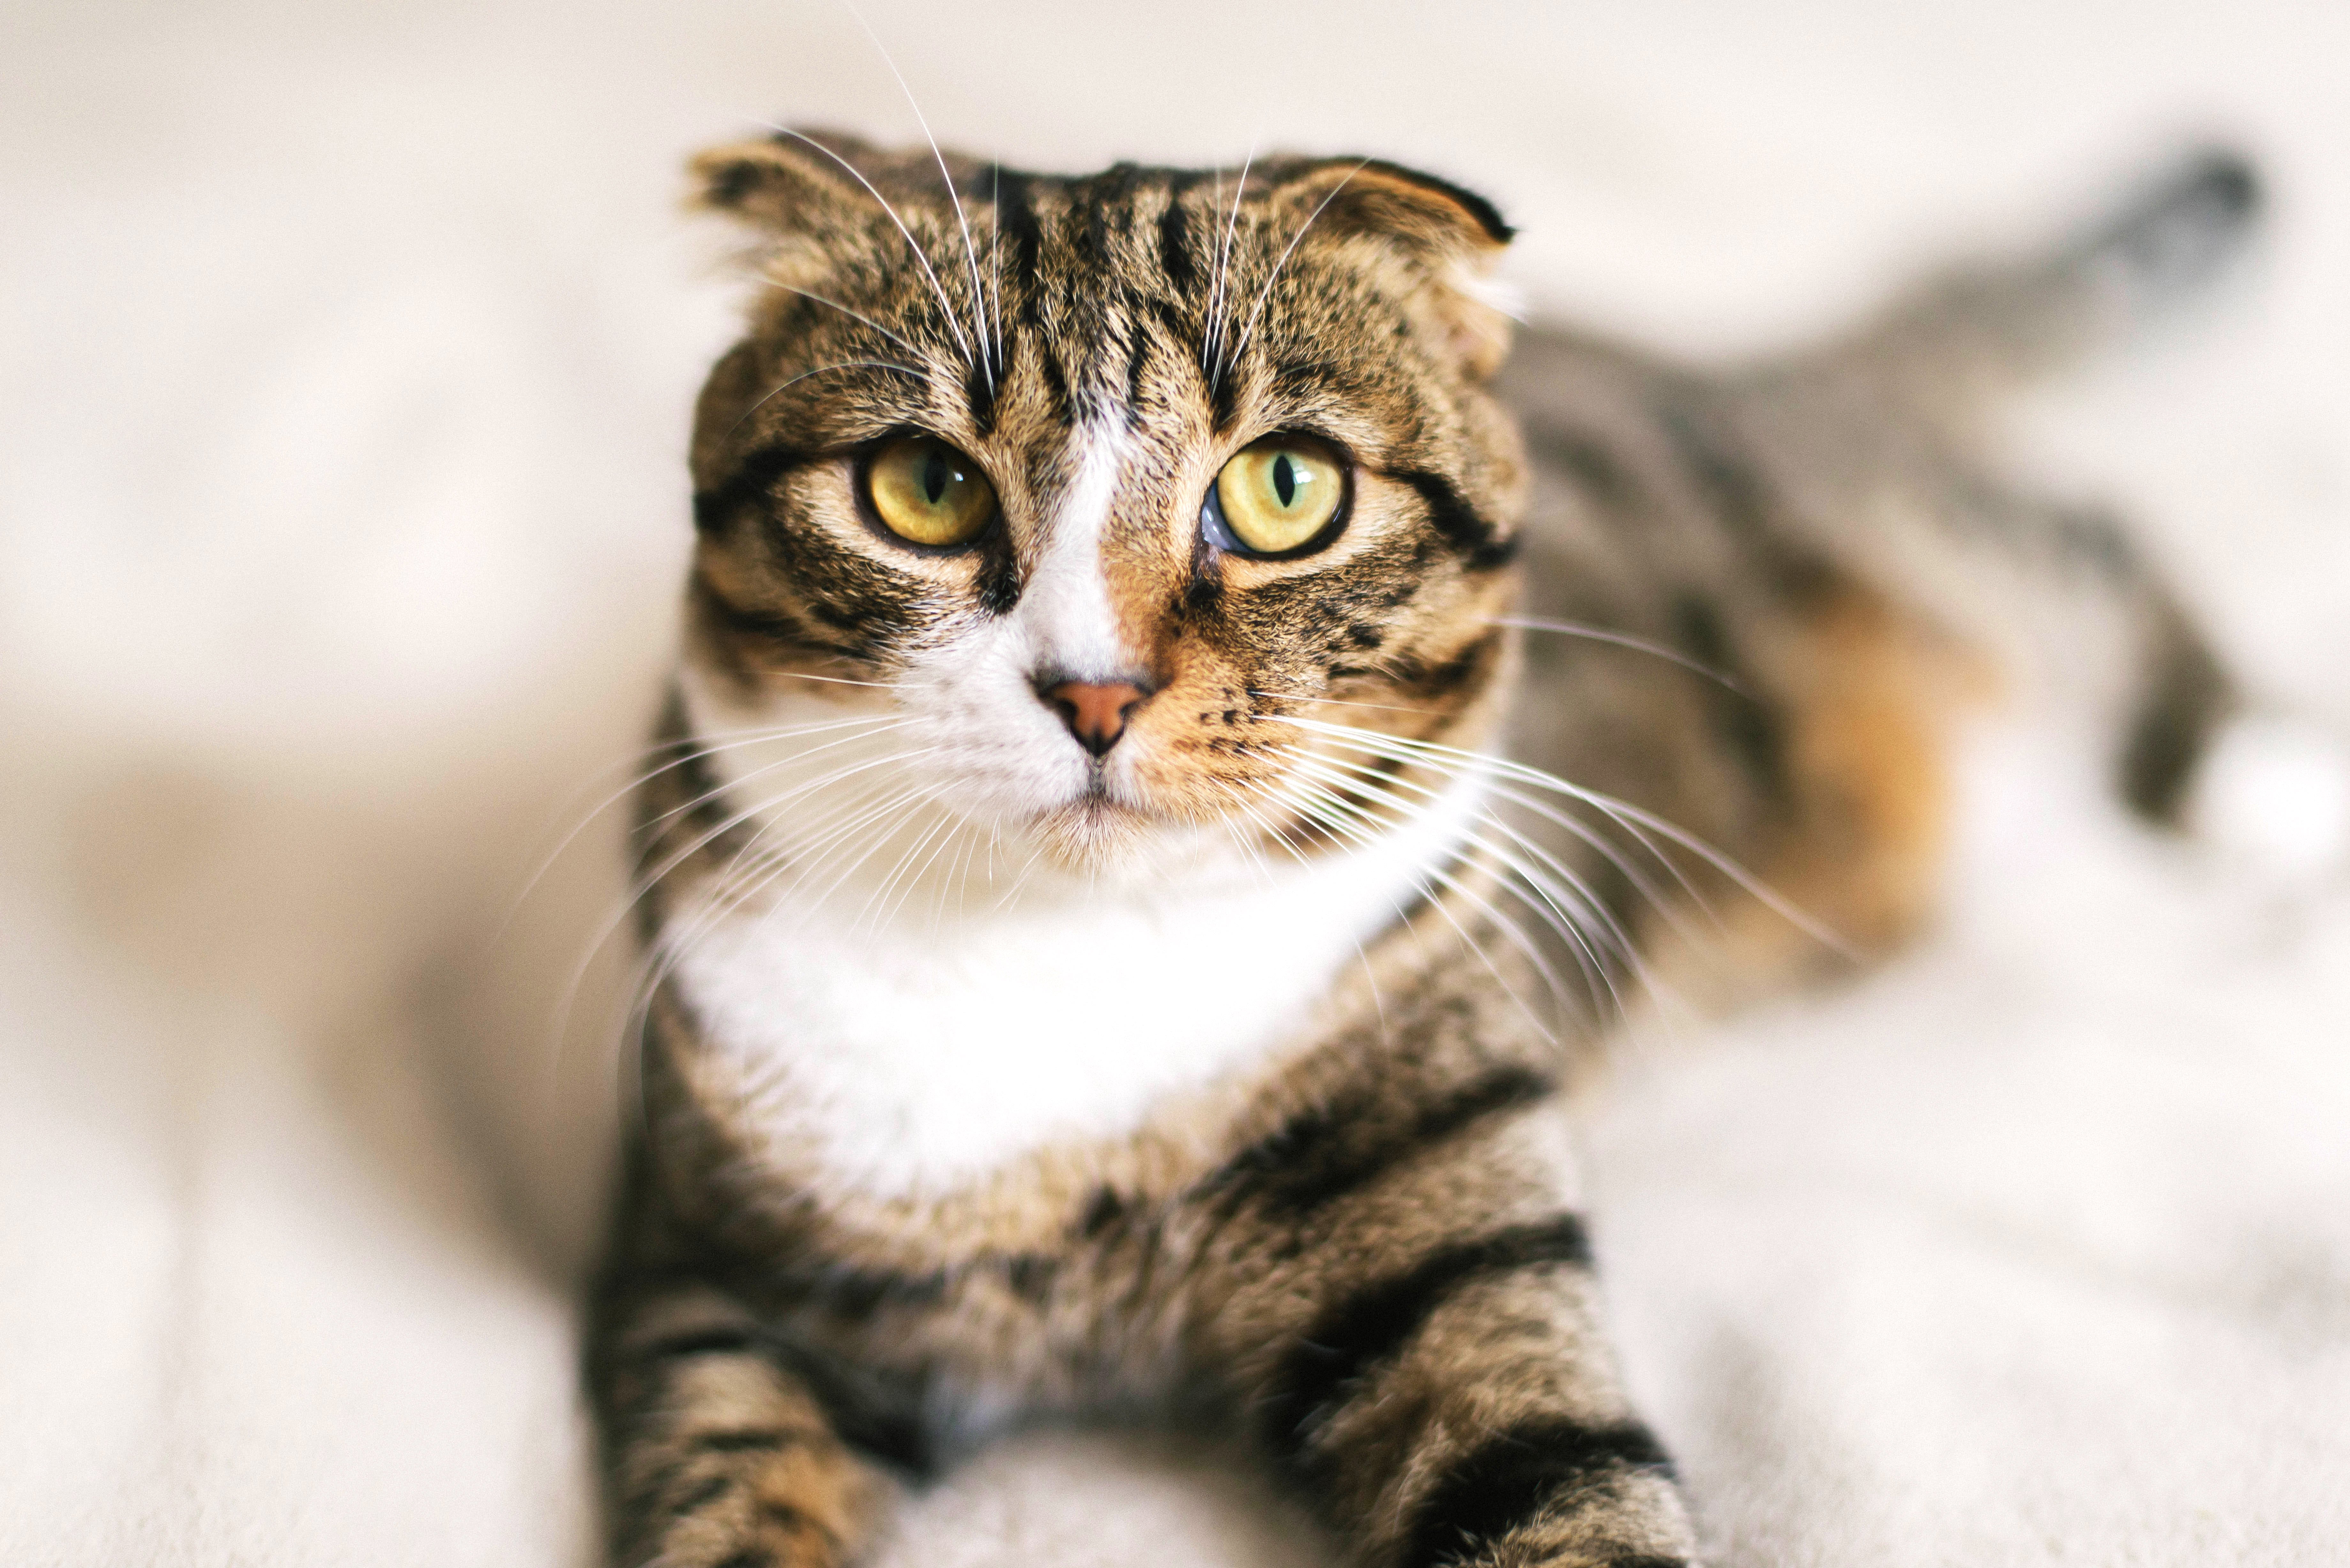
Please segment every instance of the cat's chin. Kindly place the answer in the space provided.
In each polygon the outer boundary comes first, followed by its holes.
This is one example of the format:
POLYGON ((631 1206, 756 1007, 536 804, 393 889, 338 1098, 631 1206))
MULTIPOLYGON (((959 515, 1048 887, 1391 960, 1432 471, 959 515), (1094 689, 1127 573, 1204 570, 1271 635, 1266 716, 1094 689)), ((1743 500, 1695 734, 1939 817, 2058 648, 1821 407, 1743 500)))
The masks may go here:
POLYGON ((1030 826, 1045 858, 1061 869, 1116 882, 1148 879, 1160 875, 1176 860, 1169 839, 1191 836, 1170 833, 1170 825, 1150 813, 1097 794, 1089 794, 1043 814, 1030 826))
POLYGON ((1180 820, 1099 794, 1089 794, 1033 817, 1027 828, 1043 861, 1100 889, 1125 889, 1211 881, 1235 870, 1236 853, 1228 836, 1217 827, 1180 820))

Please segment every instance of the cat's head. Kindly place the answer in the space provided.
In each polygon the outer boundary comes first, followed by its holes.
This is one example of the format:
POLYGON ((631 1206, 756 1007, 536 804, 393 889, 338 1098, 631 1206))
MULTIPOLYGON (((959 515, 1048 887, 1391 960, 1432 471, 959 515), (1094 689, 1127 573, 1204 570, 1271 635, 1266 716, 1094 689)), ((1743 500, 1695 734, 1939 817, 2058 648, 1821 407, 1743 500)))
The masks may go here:
POLYGON ((1099 876, 1180 864, 1242 839, 1311 853, 1350 839, 1347 815, 1396 765, 1315 725, 1336 724, 1448 746, 1473 747, 1494 722, 1509 665, 1510 560, 1525 484, 1514 426, 1483 387, 1505 348, 1507 322, 1480 284, 1510 234, 1489 203, 1439 180, 1372 160, 1283 160, 1221 172, 1118 167, 1086 179, 1041 176, 929 151, 883 152, 842 136, 789 133, 709 151, 695 161, 696 202, 739 222, 756 285, 746 336, 714 369, 700 400, 691 451, 698 538, 691 583, 685 685, 693 725, 743 794, 802 847, 898 811, 906 822, 943 815, 986 831, 992 851, 1099 876))

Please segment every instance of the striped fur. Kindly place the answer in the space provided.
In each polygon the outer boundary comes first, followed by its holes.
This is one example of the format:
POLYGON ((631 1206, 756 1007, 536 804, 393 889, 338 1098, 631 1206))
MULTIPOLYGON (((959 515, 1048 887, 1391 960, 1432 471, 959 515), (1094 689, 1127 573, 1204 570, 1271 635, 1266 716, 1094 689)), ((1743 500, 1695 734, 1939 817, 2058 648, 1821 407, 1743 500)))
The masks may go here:
POLYGON ((1475 279, 1509 233, 1486 202, 1441 181, 1371 161, 1281 161, 1238 172, 1118 168, 1076 181, 788 132, 704 156, 698 199, 743 222, 758 285, 748 334, 711 375, 693 440, 697 538, 684 659, 639 803, 646 984, 639 1111, 589 1337, 615 1562, 676 1568, 812 1568, 853 1560, 892 1493, 1010 1418, 1103 1408, 1207 1412, 1247 1428, 1367 1568, 1690 1563, 1697 1543, 1664 1448, 1629 1405, 1607 1349, 1558 1097, 1587 1044, 1659 972, 1749 982, 1818 967, 1832 953, 1763 888, 1780 888, 1854 954, 1892 946, 1927 909, 1941 824, 1945 729, 2007 647, 1978 606, 2048 587, 2094 611, 2124 700, 2123 792, 2148 817, 2167 817, 2230 689, 2177 600, 2116 531, 2009 491, 1975 457, 1968 431, 1980 388, 2140 298, 2195 239, 2250 208, 2241 170, 2215 163, 2053 259, 1939 284, 1871 331, 1799 360, 1707 378, 1559 330, 1507 336, 1475 279), (1201 532, 1202 498, 1227 456, 1271 431, 1305 431, 1346 458, 1351 510, 1328 546, 1287 559, 1222 553, 1201 532), (935 551, 895 540, 858 500, 860 453, 910 431, 950 441, 989 476, 1001 513, 968 546, 935 551), (1081 745, 1045 696, 1063 680, 1127 683, 1138 696, 1123 739, 1081 745), (1953 578, 2005 584, 1970 602, 1937 591, 1953 578))

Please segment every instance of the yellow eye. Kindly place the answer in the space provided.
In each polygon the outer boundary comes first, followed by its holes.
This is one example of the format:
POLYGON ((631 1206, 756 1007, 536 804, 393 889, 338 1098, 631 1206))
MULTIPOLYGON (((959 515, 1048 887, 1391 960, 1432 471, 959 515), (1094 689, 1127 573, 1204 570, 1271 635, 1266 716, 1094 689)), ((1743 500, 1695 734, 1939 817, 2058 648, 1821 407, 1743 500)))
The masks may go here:
POLYGON ((981 533, 996 514, 996 498, 991 485, 973 462, 944 442, 926 436, 894 440, 880 449, 866 467, 865 483, 868 502, 880 521, 896 535, 910 542, 931 547, 951 547, 968 543, 981 533))
POLYGON ((1276 556, 1303 551, 1321 538, 1345 499, 1345 474, 1335 453, 1307 438, 1286 435, 1266 438, 1249 446, 1228 462, 1217 478, 1210 522, 1221 521, 1230 538, 1211 541, 1251 555, 1276 556))

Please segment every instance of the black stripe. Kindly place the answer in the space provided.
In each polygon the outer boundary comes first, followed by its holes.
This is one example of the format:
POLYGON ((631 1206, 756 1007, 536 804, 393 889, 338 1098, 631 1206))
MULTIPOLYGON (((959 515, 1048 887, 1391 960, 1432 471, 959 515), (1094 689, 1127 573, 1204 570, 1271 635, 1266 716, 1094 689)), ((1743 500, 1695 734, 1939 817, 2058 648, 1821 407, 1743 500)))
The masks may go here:
POLYGON ((1126 383, 1127 423, 1130 429, 1140 429, 1145 421, 1143 407, 1143 389, 1152 346, 1149 334, 1139 320, 1130 320, 1128 326, 1129 337, 1126 383))
POLYGON ((1448 478, 1433 472, 1404 470, 1392 475, 1415 489, 1430 510, 1431 523, 1472 571, 1493 570, 1507 564, 1516 554, 1517 539, 1502 536, 1494 525, 1464 499, 1448 478))
POLYGON ((1018 559, 1005 528, 1000 524, 989 530, 981 545, 974 589, 979 608, 990 615, 1000 616, 1008 614, 1019 602, 1022 587, 1018 559))
POLYGON ((967 368, 963 387, 968 411, 976 433, 983 437, 991 433, 995 426, 997 400, 1001 378, 990 356, 992 349, 983 343, 980 354, 974 356, 967 368))
POLYGON ((1368 1092, 1341 1097, 1301 1112, 1241 1152, 1210 1179, 1209 1187, 1254 1200, 1274 1216, 1295 1223, 1363 1185, 1421 1148, 1441 1141, 1487 1117, 1539 1102, 1556 1091, 1557 1080, 1527 1067, 1512 1064, 1476 1078, 1426 1104, 1405 1125, 1382 1127, 1372 1114, 1373 1096, 1368 1092))
POLYGON ((2214 735, 2237 707, 2238 698, 2229 676, 2182 612, 2166 601, 2156 606, 2160 621, 2140 678, 2144 687, 2126 731, 2117 769, 2117 784, 2124 801, 2143 818, 2159 826, 2178 826, 2201 763, 2214 735))
MULTIPOLYGON (((689 830, 704 840, 694 853, 725 856, 737 852, 748 836, 741 825, 728 823, 732 809, 705 743, 697 737, 685 734, 681 696, 672 693, 680 733, 670 735, 668 716, 663 719, 664 746, 675 750, 674 787, 650 787, 640 791, 637 827, 642 857, 639 870, 649 869, 650 855, 668 840, 673 825, 689 830), (669 816, 672 797, 680 809, 669 816)), ((641 933, 649 940, 659 930, 659 898, 647 898, 640 907, 641 933)))
MULTIPOLYGON (((1399 1568, 1441 1568, 1471 1561, 1514 1531, 1534 1521, 1548 1506, 1586 1487, 1628 1471, 1672 1476, 1671 1462, 1651 1432, 1637 1421, 1596 1428, 1559 1417, 1516 1426, 1484 1442, 1451 1468, 1423 1501, 1399 1568)), ((1639 1563, 1673 1560, 1633 1555, 1620 1561, 1639 1563)))
POLYGON ((1326 1312, 1284 1356, 1269 1382, 1263 1418, 1266 1439, 1276 1452, 1301 1464, 1321 1428, 1359 1388, 1354 1386, 1378 1364, 1398 1353, 1447 1300, 1473 1282, 1534 1268, 1589 1265, 1590 1252, 1585 1227, 1574 1215, 1560 1215, 1549 1220, 1511 1227, 1483 1238, 1439 1249, 1406 1272, 1363 1287, 1326 1312))
POLYGON ((1077 1220, 1076 1232, 1080 1237, 1090 1239, 1097 1236, 1126 1217, 1127 1208, 1125 1199, 1113 1189, 1106 1185, 1097 1189, 1077 1220))
POLYGON ((777 1288, 831 1312, 853 1317, 866 1317, 883 1307, 931 1306, 943 1300, 956 1279, 951 1272, 941 1268, 916 1272, 838 1266, 804 1272, 787 1272, 776 1276, 777 1288))
POLYGON ((920 1378, 887 1377, 867 1372, 815 1351, 786 1343, 777 1346, 777 1359, 798 1378, 823 1410, 839 1438, 918 1475, 929 1474, 936 1465, 936 1455, 922 1411, 923 1395, 920 1378))
POLYGON ((764 506, 770 501, 775 483, 806 459, 797 449, 771 444, 744 456, 726 479, 711 489, 696 492, 691 502, 696 530, 705 533, 715 532, 728 523, 742 507, 754 503, 764 506))
POLYGON ((1719 519, 1741 533, 1754 536, 1767 532, 1773 511, 1770 495, 1761 475, 1732 450, 1730 436, 1709 411, 1686 404, 1668 404, 1659 410, 1659 423, 1675 452, 1719 519))
POLYGON ((732 1429, 698 1434, 689 1440, 689 1446, 697 1450, 714 1453, 775 1452, 805 1439, 805 1435, 776 1428, 754 1428, 732 1429))
POLYGON ((1472 680, 1492 674, 1497 667, 1497 658, 1507 634, 1506 628, 1498 624, 1449 659, 1430 664, 1416 657, 1393 661, 1389 678, 1419 701, 1431 701, 1446 699, 1472 680))
POLYGON ((1271 392, 1274 398, 1304 401, 1322 393, 1348 391, 1360 383, 1347 373, 1347 367, 1338 361, 1324 359, 1299 359, 1275 362, 1271 369, 1271 392))
POLYGON ((1139 165, 1129 161, 1117 163, 1087 182, 1080 203, 1086 214, 1085 246, 1098 265, 1107 270, 1115 265, 1112 254, 1113 223, 1123 230, 1131 224, 1131 202, 1144 174, 1139 165))
POLYGON ((1019 1253, 1004 1259, 1002 1265, 1007 1285, 1016 1295, 1031 1303, 1041 1303, 1049 1297, 1058 1279, 1060 1260, 1048 1254, 1019 1253))
POLYGON ((1529 428, 1529 442, 1537 456, 1564 471, 1586 495, 1604 508, 1619 513, 1639 512, 1643 504, 1638 479, 1599 435, 1579 431, 1529 428))
POLYGON ((1221 607, 1223 586, 1221 554, 1208 542, 1203 532, 1195 534, 1191 576, 1171 605, 1177 623, 1207 618, 1221 607))
POLYGON ((772 1552, 762 1547, 746 1547, 733 1553, 713 1566, 713 1568, 775 1568, 775 1560, 772 1552))
POLYGON ((1065 369, 1058 357, 1047 343, 1039 338, 1035 345, 1037 361, 1046 394, 1052 400, 1054 422, 1066 426, 1072 422, 1074 413, 1069 385, 1065 369))
POLYGON ((678 1516, 689 1515, 706 1506, 733 1489, 736 1478, 730 1473, 709 1477, 686 1494, 669 1505, 669 1512, 678 1516))
POLYGON ((762 1499, 757 1505, 757 1513, 762 1520, 787 1530, 809 1529, 813 1523, 803 1511, 788 1503, 772 1499, 762 1499))
MULTIPOLYGON (((918 1474, 929 1472, 936 1459, 924 1416, 922 1377, 880 1373, 851 1364, 809 1346, 782 1327, 761 1331, 757 1348, 780 1372, 795 1380, 821 1410, 833 1433, 847 1443, 918 1474)), ((773 1273, 761 1269, 750 1276, 754 1284, 774 1286, 773 1273)), ((785 1287, 785 1299, 796 1293, 785 1287)))
POLYGON ((732 160, 718 167, 703 190, 703 199, 721 209, 737 209, 752 192, 763 185, 770 170, 767 165, 747 160, 732 160))
MULTIPOLYGON (((698 567, 689 581, 689 594, 695 603, 706 608, 732 635, 775 644, 802 652, 827 654, 847 660, 868 660, 875 656, 876 649, 850 645, 820 634, 784 606, 757 608, 741 606, 720 592, 698 567)), ((842 615, 816 601, 813 607, 825 613, 827 621, 841 620, 842 615)))
POLYGON ((718 1328, 678 1334, 653 1341, 642 1346, 637 1354, 647 1361, 681 1359, 707 1355, 755 1352, 761 1348, 761 1339, 754 1331, 739 1328, 718 1328))
POLYGON ((1140 296, 1140 306, 1150 313, 1169 338, 1179 342, 1187 340, 1196 335, 1198 321, 1189 315, 1179 301, 1161 295, 1140 296))
POLYGON ((1180 303, 1164 296, 1154 295, 1144 297, 1141 303, 1156 321, 1166 341, 1172 345, 1191 345, 1197 348, 1201 326, 1197 319, 1188 317, 1180 303))
MULTIPOLYGON (((1033 175, 998 166, 1000 180, 995 186, 995 219, 1002 240, 1014 245, 1014 274, 1024 282, 1035 275, 1042 241, 1042 228, 1032 201, 1033 175)), ((1023 317, 1034 325, 1037 292, 1023 288, 1023 317)))
MULTIPOLYGON (((1207 358, 1208 344, 1204 335, 1201 341, 1202 370, 1210 382, 1211 426, 1220 436, 1232 429, 1237 410, 1239 371, 1237 363, 1219 368, 1207 358)), ((1232 347, 1228 340, 1222 349, 1228 357, 1232 353, 1232 347)), ((1228 330, 1238 330, 1228 326, 1228 330)))
POLYGON ((1188 244, 1189 214, 1181 200, 1181 189, 1170 189, 1169 204, 1161 214, 1159 223, 1160 264, 1167 279, 1179 293, 1190 291, 1197 275, 1188 244))
POLYGON ((768 1288, 796 1303, 850 1318, 863 1318, 887 1308, 933 1307, 946 1301, 950 1293, 973 1274, 983 1271, 996 1272, 1015 1293, 1033 1298, 1050 1293, 1057 1274, 1060 1261, 1048 1253, 1020 1252, 987 1256, 968 1264, 915 1272, 836 1266, 801 1271, 779 1271, 767 1275, 768 1288))
POLYGON ((1761 689, 1746 668, 1714 602, 1691 589, 1675 597, 1670 610, 1674 639, 1698 665, 1719 675, 1729 684, 1709 683, 1701 692, 1711 723, 1742 765, 1763 800, 1783 805, 1794 792, 1789 776, 1787 736, 1783 714, 1755 693, 1761 689))

